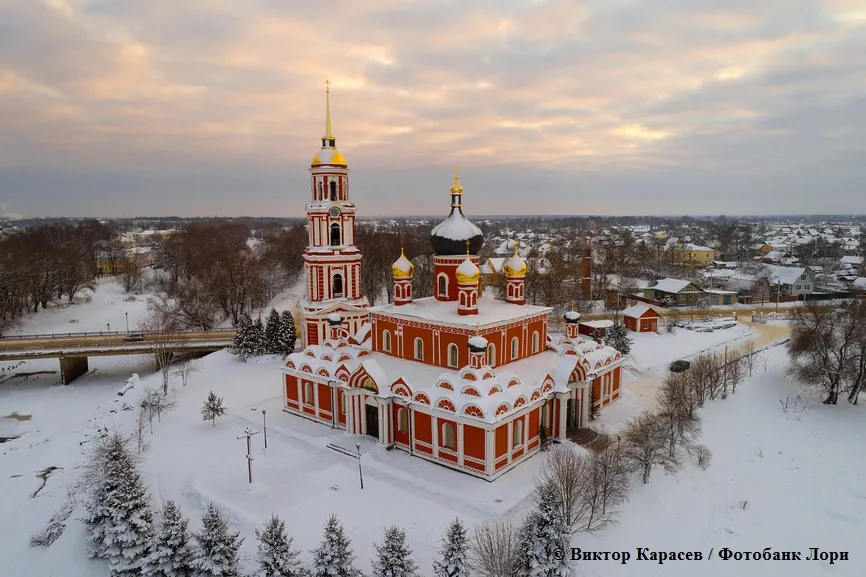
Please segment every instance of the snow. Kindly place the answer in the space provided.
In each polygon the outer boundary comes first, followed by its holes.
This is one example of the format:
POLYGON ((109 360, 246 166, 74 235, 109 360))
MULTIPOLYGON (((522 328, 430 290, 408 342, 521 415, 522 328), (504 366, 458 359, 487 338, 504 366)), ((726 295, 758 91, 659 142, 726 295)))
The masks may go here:
POLYGON ((476 236, 482 235, 482 231, 470 221, 459 211, 454 211, 442 222, 432 229, 431 235, 458 241, 470 240, 476 236))
POLYGON ((372 326, 369 322, 364 322, 354 336, 354 340, 358 343, 363 343, 367 339, 371 332, 372 326))
POLYGON ((400 306, 389 304, 371 307, 370 311, 394 317, 429 320, 452 326, 476 328, 476 325, 483 328, 488 325, 519 320, 550 313, 550 308, 531 305, 519 305, 511 304, 495 299, 489 293, 481 296, 478 300, 478 314, 472 315, 459 315, 457 311, 457 303, 450 301, 439 301, 434 297, 416 299, 411 303, 400 306))
POLYGON ((578 313, 574 311, 569 311, 564 314, 565 319, 569 320, 570 321, 576 321, 580 319, 581 317, 580 313, 578 313))
POLYGON ((412 264, 402 253, 401 256, 392 264, 392 268, 404 273, 409 273, 412 269, 412 264))
POLYGON ((641 304, 637 304, 629 307, 621 311, 621 315, 624 317, 636 318, 636 319, 640 318, 647 312, 653 310, 649 306, 641 304))
POLYGON ((767 265, 765 269, 768 274, 768 278, 771 284, 780 284, 787 285, 794 284, 806 271, 806 269, 801 267, 785 267, 781 266, 767 265))
POLYGON ((480 272, 477 266, 468 258, 468 257, 457 267, 456 272, 457 274, 462 275, 466 277, 472 277, 477 276, 480 272))
POLYGON ((486 349, 489 343, 484 337, 478 336, 473 336, 468 340, 468 344, 473 347, 479 349, 486 349))
POLYGON ((669 293, 678 293, 687 287, 691 281, 671 278, 665 278, 660 280, 651 288, 658 291, 669 293))
POLYGON ((342 323, 343 319, 341 315, 335 312, 327 315, 327 320, 334 323, 342 323))
POLYGON ((589 321, 585 321, 580 323, 581 325, 595 329, 600 328, 609 328, 615 323, 611 320, 591 320, 589 321))
POLYGON ((506 263, 505 266, 512 271, 518 272, 525 269, 526 263, 523 258, 517 255, 513 255, 506 263))

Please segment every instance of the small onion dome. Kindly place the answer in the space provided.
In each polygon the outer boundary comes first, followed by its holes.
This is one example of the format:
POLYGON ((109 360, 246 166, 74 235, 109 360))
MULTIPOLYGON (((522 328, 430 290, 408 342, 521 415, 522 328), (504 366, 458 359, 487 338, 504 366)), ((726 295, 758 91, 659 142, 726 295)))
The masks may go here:
POLYGON ((516 249, 514 255, 503 265, 503 269, 507 277, 522 277, 526 275, 527 267, 525 260, 517 254, 516 249))
POLYGON ((393 278, 411 278, 414 273, 414 265, 406 258, 402 246, 401 248, 401 255, 392 265, 391 269, 393 278))
POLYGON ((570 324, 577 323, 581 317, 581 315, 574 311, 567 311, 564 315, 565 322, 570 324))
POLYGON ((334 326, 342 324, 343 320, 342 316, 337 313, 332 313, 327 316, 327 320, 330 325, 334 326))
POLYGON ((468 344, 471 352, 476 353, 485 352, 488 347, 488 341, 484 337, 480 336, 473 336, 468 340, 468 344))
POLYGON ((467 257, 456 270, 456 276, 458 283, 464 283, 469 284, 478 282, 480 278, 480 270, 471 260, 468 256, 467 257))
POLYGON ((323 148, 315 154, 312 160, 312 166, 323 165, 339 165, 343 166, 347 165, 347 161, 341 152, 335 148, 323 148))
POLYGON ((454 183, 450 189, 451 197, 451 211, 448 217, 432 230, 430 240, 435 255, 459 255, 465 253, 468 244, 468 249, 471 254, 478 254, 484 243, 482 231, 465 217, 462 211, 462 198, 463 188, 459 181, 459 177, 455 168, 454 183))

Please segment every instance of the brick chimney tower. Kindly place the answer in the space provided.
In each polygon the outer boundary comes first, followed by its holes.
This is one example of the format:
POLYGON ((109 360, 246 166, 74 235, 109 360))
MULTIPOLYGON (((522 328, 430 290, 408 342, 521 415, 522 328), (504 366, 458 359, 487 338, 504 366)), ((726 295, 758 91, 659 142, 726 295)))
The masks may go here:
POLYGON ((586 237, 584 247, 584 254, 581 263, 581 295, 583 299, 587 301, 591 300, 592 260, 591 248, 590 243, 590 239, 586 237))

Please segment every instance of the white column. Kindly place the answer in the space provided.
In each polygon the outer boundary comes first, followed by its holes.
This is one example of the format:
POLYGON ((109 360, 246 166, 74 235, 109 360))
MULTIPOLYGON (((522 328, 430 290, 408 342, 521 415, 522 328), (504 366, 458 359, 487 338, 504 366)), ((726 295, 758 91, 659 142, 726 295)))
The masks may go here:
POLYGON ((494 474, 496 457, 495 448, 495 429, 485 431, 485 474, 490 475, 494 474))
POLYGON ((386 445, 388 444, 388 427, 387 412, 383 409, 386 409, 380 400, 378 408, 379 425, 379 443, 386 445))
POLYGON ((555 395, 560 398, 558 398, 560 406, 559 409, 559 430, 558 439, 566 439, 567 411, 567 395, 555 395))
POLYGON ((354 418, 352 401, 352 397, 351 393, 347 392, 345 398, 344 409, 346 413, 346 433, 354 433, 354 418))
POLYGON ((528 427, 530 422, 528 413, 522 417, 524 425, 523 426, 523 434, 524 456, 528 450, 529 431, 528 427))
POLYGON ((360 434, 365 435, 367 434, 366 425, 366 402, 365 395, 362 393, 356 396, 356 404, 358 412, 360 434))
POLYGON ((303 412, 303 405, 304 401, 302 379, 298 376, 296 379, 297 384, 298 396, 298 410, 303 412))
POLYGON ((438 439, 438 425, 436 416, 431 415, 432 439, 432 443, 433 447, 432 452, 433 459, 438 458, 438 446, 439 448, 438 439))
POLYGON ((459 467, 463 467, 464 461, 463 434, 463 423, 457 423, 456 427, 458 458, 457 463, 459 467))
POLYGON ((319 382, 313 381, 314 403, 315 415, 318 420, 319 417, 319 382))
POLYGON ((410 433, 411 431, 410 440, 411 451, 413 455, 416 451, 415 441, 416 431, 415 414, 415 410, 411 409, 409 405, 407 405, 407 409, 410 413, 411 424, 410 433))
POLYGON ((507 434, 508 438, 506 446, 507 446, 507 463, 511 464, 512 460, 513 442, 513 420, 510 420, 507 425, 507 434))

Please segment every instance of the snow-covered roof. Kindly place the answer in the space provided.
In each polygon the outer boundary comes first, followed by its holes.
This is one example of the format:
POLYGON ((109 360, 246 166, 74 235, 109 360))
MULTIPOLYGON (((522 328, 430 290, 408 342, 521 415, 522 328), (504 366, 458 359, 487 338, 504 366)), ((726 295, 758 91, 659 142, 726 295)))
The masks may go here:
POLYGON ((586 321, 579 324, 592 328, 607 328, 613 326, 614 322, 611 320, 593 320, 589 321, 586 321))
POLYGON ((370 333, 371 329, 371 323, 365 321, 356 333, 353 338, 359 344, 364 342, 368 337, 370 333))
POLYGON ((327 315, 327 320, 332 322, 341 323, 343 320, 342 316, 338 313, 334 312, 327 315))
POLYGON ((859 265, 863 263, 864 259, 862 256, 849 255, 841 257, 840 262, 844 264, 859 265))
POLYGON ((786 285, 793 284, 805 273, 806 269, 802 267, 789 267, 769 265, 765 269, 767 272, 767 277, 771 284, 784 284, 786 285))
POLYGON ((470 221, 461 212, 454 212, 432 230, 431 234, 437 236, 457 241, 462 241, 469 240, 476 236, 481 235, 482 231, 470 221))
POLYGON ((488 346, 488 340, 481 336, 473 336, 468 340, 468 344, 473 347, 482 349, 486 349, 488 346))
POLYGON ((652 308, 644 304, 638 304, 628 307, 621 311, 622 317, 641 318, 646 312, 654 310, 652 308))
POLYGON ((468 256, 457 268, 455 272, 459 275, 462 275, 466 277, 472 277, 476 276, 480 274, 478 267, 472 262, 468 256))
POLYGON ((488 274, 497 273, 501 272, 503 266, 506 260, 505 258, 497 257, 492 257, 487 259, 481 267, 482 274, 488 274))
POLYGON ((517 320, 550 313, 552 308, 529 305, 517 305, 494 299, 489 293, 481 296, 478 300, 478 314, 472 315, 459 315, 457 309, 457 303, 450 301, 439 301, 434 297, 429 297, 417 299, 410 303, 399 306, 387 304, 369 308, 374 314, 379 313, 391 316, 419 319, 453 326, 466 327, 484 327, 491 324, 499 324, 504 322, 517 320))
POLYGON ((581 316, 579 312, 573 311, 567 311, 564 315, 565 318, 571 321, 575 321, 579 320, 581 316))
POLYGON ((402 272, 407 273, 411 272, 413 266, 411 262, 407 259, 402 252, 400 256, 392 265, 392 269, 398 270, 402 272))
POLYGON ((709 247, 698 245, 690 243, 687 243, 686 246, 687 250, 694 251, 700 251, 711 252, 715 249, 713 249, 709 247))
POLYGON ((690 283, 690 281, 686 280, 671 278, 665 278, 658 281, 655 286, 651 287, 652 289, 663 292, 672 293, 678 293, 687 287, 690 283))
POLYGON ((858 277, 852 281, 851 286, 853 289, 860 290, 866 290, 866 277, 858 277))

